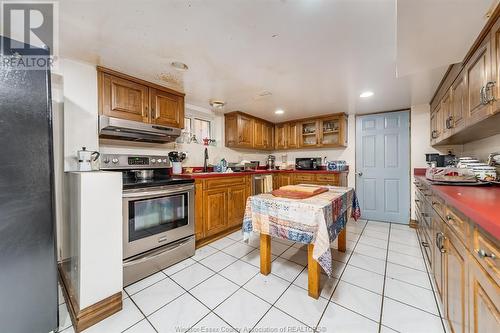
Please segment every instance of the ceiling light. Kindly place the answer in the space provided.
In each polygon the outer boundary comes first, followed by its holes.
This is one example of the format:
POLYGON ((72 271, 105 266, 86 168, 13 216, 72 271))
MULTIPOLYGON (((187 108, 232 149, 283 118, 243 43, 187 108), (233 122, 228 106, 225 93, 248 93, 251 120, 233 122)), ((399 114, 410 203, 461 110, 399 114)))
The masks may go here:
POLYGON ((371 91, 364 91, 366 92, 362 92, 360 95, 361 98, 365 98, 373 96, 375 94, 371 91))
POLYGON ((175 61, 171 63, 171 66, 178 70, 182 71, 186 71, 190 68, 184 63, 180 62, 177 61, 175 61))
POLYGON ((279 115, 284 114, 284 110, 280 109, 279 109, 275 111, 275 114, 279 115))
POLYGON ((209 103, 210 106, 214 109, 220 110, 221 109, 225 106, 226 103, 224 101, 218 100, 210 100, 209 103))

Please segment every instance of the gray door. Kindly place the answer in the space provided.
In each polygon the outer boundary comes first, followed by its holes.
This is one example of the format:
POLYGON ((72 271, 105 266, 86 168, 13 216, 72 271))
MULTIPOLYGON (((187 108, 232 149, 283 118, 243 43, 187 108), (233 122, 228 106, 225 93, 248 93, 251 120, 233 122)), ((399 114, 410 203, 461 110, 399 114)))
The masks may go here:
POLYGON ((401 111, 362 116, 357 117, 356 124, 356 190, 361 207, 362 217, 366 219, 408 224, 410 216, 410 188, 409 111, 401 111))

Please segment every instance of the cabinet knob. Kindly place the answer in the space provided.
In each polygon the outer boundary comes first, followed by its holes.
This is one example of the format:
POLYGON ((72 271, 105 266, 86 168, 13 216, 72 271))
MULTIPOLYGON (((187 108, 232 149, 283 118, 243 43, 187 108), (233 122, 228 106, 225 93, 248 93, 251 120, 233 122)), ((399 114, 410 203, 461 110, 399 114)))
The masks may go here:
POLYGON ((493 253, 489 253, 482 249, 478 249, 474 250, 476 251, 479 256, 479 257, 484 258, 488 258, 495 259, 497 258, 495 254, 493 253))
POLYGON ((455 222, 453 218, 451 217, 453 216, 447 215, 446 214, 446 218, 449 223, 452 224, 455 222))

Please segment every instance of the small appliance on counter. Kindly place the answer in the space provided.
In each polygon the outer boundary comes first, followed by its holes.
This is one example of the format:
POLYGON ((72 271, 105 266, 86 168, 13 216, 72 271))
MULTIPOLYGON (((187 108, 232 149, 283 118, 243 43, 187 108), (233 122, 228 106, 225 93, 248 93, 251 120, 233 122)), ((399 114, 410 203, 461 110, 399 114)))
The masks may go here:
POLYGON ((87 147, 82 147, 82 149, 77 152, 78 166, 78 171, 86 172, 87 171, 91 171, 93 170, 92 163, 96 161, 100 157, 100 153, 96 151, 90 151, 85 148, 87 147))
MULTIPOLYGON (((194 179, 177 177, 169 175, 167 158, 163 156, 103 155, 101 169, 122 172, 123 184, 122 204, 123 208, 123 278, 125 286, 146 277, 193 255, 195 251, 194 224, 194 179)), ((172 152, 172 156, 176 156, 181 159, 183 153, 172 152)))
POLYGON ((456 163, 456 159, 455 155, 451 154, 449 151, 447 155, 441 155, 437 153, 424 154, 426 155, 426 161, 429 166, 434 167, 439 167, 454 166, 456 163))
POLYGON ((317 170, 321 169, 321 157, 316 157, 318 158, 296 158, 295 161, 295 168, 298 170, 317 170))
POLYGON ((268 155, 268 157, 266 161, 266 169, 269 170, 274 170, 276 169, 275 164, 276 156, 274 155, 268 155))
POLYGON ((170 161, 172 164, 172 173, 175 174, 182 174, 182 161, 184 161, 187 155, 185 152, 181 152, 174 151, 170 152, 169 152, 168 156, 170 161))

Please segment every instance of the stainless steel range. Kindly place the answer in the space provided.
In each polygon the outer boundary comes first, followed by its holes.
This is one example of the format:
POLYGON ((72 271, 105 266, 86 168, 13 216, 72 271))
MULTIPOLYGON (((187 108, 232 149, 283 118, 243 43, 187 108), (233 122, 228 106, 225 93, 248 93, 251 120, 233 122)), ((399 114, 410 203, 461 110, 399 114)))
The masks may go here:
POLYGON ((170 176, 168 169, 169 163, 166 156, 101 155, 101 170, 121 171, 123 175, 123 259, 124 285, 128 285, 193 255, 195 251, 194 226, 194 180, 170 176))

